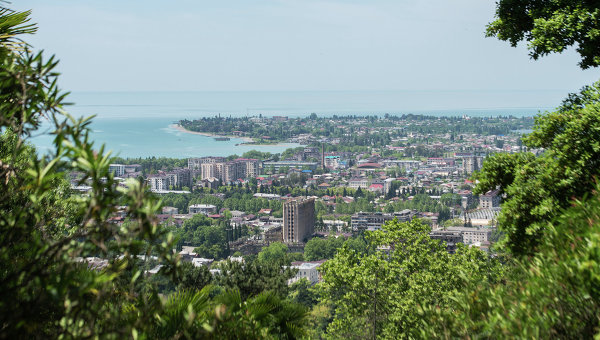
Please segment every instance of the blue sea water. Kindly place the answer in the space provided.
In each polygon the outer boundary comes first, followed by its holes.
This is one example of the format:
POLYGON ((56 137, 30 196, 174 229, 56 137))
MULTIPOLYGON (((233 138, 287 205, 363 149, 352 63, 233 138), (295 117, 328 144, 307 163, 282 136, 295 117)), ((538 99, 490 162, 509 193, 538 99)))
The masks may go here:
MULTIPOLYGON (((91 126, 93 131, 92 137, 98 145, 102 143, 116 155, 123 157, 170 157, 183 158, 187 157, 240 155, 249 150, 258 150, 276 153, 298 144, 271 146, 236 145, 244 141, 233 138, 229 141, 216 141, 210 137, 181 132, 169 126, 181 119, 196 119, 202 117, 219 115, 236 117, 285 115, 291 117, 299 117, 315 113, 321 116, 344 115, 398 115, 409 113, 443 116, 496 116, 500 115, 531 116, 556 106, 566 94, 562 91, 351 91, 257 92, 90 92, 72 93, 66 100, 75 104, 67 107, 67 111, 74 116, 85 116, 96 115, 91 126)), ((53 136, 43 135, 31 140, 42 152, 51 148, 53 136)))

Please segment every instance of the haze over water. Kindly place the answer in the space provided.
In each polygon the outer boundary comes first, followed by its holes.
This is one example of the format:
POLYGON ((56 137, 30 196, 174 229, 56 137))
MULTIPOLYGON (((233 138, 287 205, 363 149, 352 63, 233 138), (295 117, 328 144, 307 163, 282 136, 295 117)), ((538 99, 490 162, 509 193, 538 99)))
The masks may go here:
MULTIPOLYGON (((470 91, 273 91, 203 92, 88 92, 72 93, 67 100, 76 104, 66 109, 75 116, 97 115, 92 124, 93 133, 92 138, 98 143, 103 143, 116 154, 123 157, 187 157, 240 155, 249 150, 280 152, 298 144, 289 144, 278 146, 235 145, 243 142, 240 138, 218 143, 211 137, 180 132, 168 126, 182 119, 195 119, 216 115, 237 117, 261 115, 265 116, 282 115, 292 117, 302 117, 314 112, 321 116, 344 115, 400 115, 409 113, 442 116, 496 116, 501 115, 530 116, 557 106, 566 95, 563 91, 470 91)), ((52 136, 41 136, 32 140, 43 153, 50 145, 52 136)))

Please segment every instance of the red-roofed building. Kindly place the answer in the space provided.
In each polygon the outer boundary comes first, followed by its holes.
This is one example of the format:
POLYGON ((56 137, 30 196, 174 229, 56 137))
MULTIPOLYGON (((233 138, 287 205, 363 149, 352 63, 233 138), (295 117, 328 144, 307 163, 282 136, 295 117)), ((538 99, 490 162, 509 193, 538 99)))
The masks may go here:
POLYGON ((369 191, 383 193, 384 189, 384 186, 381 184, 371 184, 368 189, 369 191))

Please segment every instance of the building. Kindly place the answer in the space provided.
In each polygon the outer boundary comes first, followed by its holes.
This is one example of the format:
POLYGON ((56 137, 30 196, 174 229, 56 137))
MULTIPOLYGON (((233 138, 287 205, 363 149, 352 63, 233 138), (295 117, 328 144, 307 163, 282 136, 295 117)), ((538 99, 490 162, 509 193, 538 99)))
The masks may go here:
POLYGON ((468 245, 489 242, 491 235, 495 228, 484 228, 462 227, 447 227, 446 230, 456 232, 460 232, 463 238, 462 242, 468 245))
POLYGON ((351 178, 348 183, 348 187, 353 188, 351 189, 356 189, 360 188, 365 189, 369 187, 372 181, 370 179, 366 178, 351 178))
POLYGON ((184 168, 179 168, 165 173, 166 177, 168 177, 169 181, 169 185, 175 188, 179 188, 186 187, 191 188, 193 183, 192 182, 192 174, 190 169, 184 168))
POLYGON ((305 160, 312 159, 310 158, 317 159, 321 159, 321 153, 318 147, 305 147, 302 154, 302 159, 305 160))
POLYGON ((353 231, 368 230, 372 231, 375 230, 379 230, 383 224, 396 218, 398 221, 403 222, 410 221, 414 217, 414 213, 410 209, 406 209, 399 212, 391 213, 386 213, 376 212, 372 213, 364 212, 360 212, 356 213, 351 216, 351 226, 353 231))
POLYGON ((325 156, 324 159, 324 164, 326 168, 331 169, 338 169, 340 166, 340 160, 341 162, 340 156, 325 156))
POLYGON ((466 173, 470 174, 482 168, 483 162, 483 157, 471 156, 473 157, 467 157, 463 159, 463 167, 466 173))
POLYGON ((311 284, 315 284, 322 279, 321 275, 317 269, 326 261, 321 259, 321 261, 299 262, 292 262, 291 268, 298 269, 296 276, 288 281, 288 284, 291 284, 303 278, 308 280, 311 284))
POLYGON ((148 182, 150 187, 150 189, 152 192, 169 190, 170 183, 170 179, 166 176, 157 175, 153 175, 148 178, 148 182))
POLYGON ((455 162, 455 158, 445 158, 432 157, 428 158, 426 163, 428 166, 445 167, 450 166, 454 166, 455 162))
POLYGON ((174 207, 166 206, 162 208, 162 214, 166 214, 170 215, 179 214, 178 208, 174 207))
POLYGON ((304 242, 314 233, 315 215, 315 209, 314 198, 296 198, 289 200, 283 204, 283 217, 284 221, 283 232, 283 241, 286 243, 295 243, 304 242))
POLYGON ((152 192, 171 190, 173 188, 192 187, 192 182, 191 171, 188 169, 176 169, 168 172, 164 172, 160 171, 158 175, 150 175, 147 180, 152 192))
MULTIPOLYGON (((202 172, 202 164, 207 164, 211 163, 224 162, 226 161, 226 158, 222 157, 202 157, 200 158, 189 158, 188 161, 188 168, 192 172, 193 176, 194 177, 195 177, 199 176, 202 172)), ((213 176, 207 176, 210 177, 215 177, 213 176)))
POLYGON ((109 164, 109 170, 108 168, 109 173, 113 173, 115 177, 121 177, 125 174, 125 170, 126 166, 121 164, 109 164))
POLYGON ((501 197, 497 194, 499 194, 499 190, 492 190, 480 196, 479 195, 480 204, 480 208, 484 209, 489 208, 496 208, 500 206, 501 197))
POLYGON ((214 214, 216 211, 216 206, 208 204, 196 204, 194 205, 190 205, 188 210, 189 214, 203 214, 209 216, 207 215, 214 214))
POLYGON ((210 178, 203 179, 198 182, 198 184, 199 186, 208 188, 215 189, 219 187, 219 179, 218 179, 214 177, 208 177, 210 178))
POLYGON ((263 162, 263 169, 270 169, 272 168, 275 172, 279 172, 281 168, 296 169, 305 169, 315 171, 320 163, 316 162, 291 161, 272 161, 268 162, 263 162))
POLYGON ((456 245, 459 243, 463 243, 463 234, 459 231, 439 230, 435 230, 430 233, 430 238, 433 239, 442 241, 446 243, 446 247, 448 252, 452 254, 456 251, 456 245))
POLYGON ((248 159, 240 158, 233 161, 221 162, 207 162, 199 164, 200 168, 201 179, 204 180, 210 178, 217 178, 226 183, 235 181, 239 179, 254 178, 260 174, 259 160, 255 159, 248 159))

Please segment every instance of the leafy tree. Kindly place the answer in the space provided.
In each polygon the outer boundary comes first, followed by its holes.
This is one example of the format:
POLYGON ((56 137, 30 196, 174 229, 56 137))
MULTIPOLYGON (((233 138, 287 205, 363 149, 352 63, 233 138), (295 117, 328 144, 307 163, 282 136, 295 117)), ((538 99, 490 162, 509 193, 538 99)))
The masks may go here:
POLYGON ((441 195, 440 202, 444 205, 448 207, 452 207, 459 206, 461 205, 462 199, 460 195, 451 193, 446 193, 441 195))
POLYGON ((544 148, 544 153, 537 157, 531 153, 497 154, 487 159, 480 173, 474 176, 480 181, 474 191, 480 194, 498 187, 501 194, 505 195, 502 212, 498 218, 498 224, 507 235, 506 241, 509 249, 515 254, 530 254, 541 241, 544 236, 545 225, 563 209, 569 206, 573 198, 580 198, 593 190, 595 178, 600 174, 600 81, 591 86, 585 87, 580 94, 570 96, 556 111, 537 116, 534 131, 523 139, 524 144, 531 148, 544 148))
POLYGON ((29 338, 130 337, 143 329, 156 312, 146 294, 134 294, 137 282, 142 273, 132 265, 137 254, 155 254, 167 273, 175 273, 176 262, 172 252, 172 241, 157 224, 153 216, 160 206, 154 197, 148 195, 142 184, 134 180, 128 181, 126 187, 119 187, 108 169, 110 154, 89 140, 89 118, 76 119, 64 112, 63 103, 66 95, 58 89, 55 58, 44 59, 41 53, 33 54, 19 36, 37 30, 28 20, 29 12, 15 12, 0 6, 0 304, 0 338, 29 338), (42 157, 36 155, 26 141, 39 126, 44 117, 50 120, 55 138, 53 151, 42 157), (89 184, 91 190, 87 196, 73 196, 64 180, 66 171, 77 171, 83 175, 79 182, 89 184), (88 256, 97 256, 108 260, 102 271, 90 271, 81 259, 88 256), (130 223, 119 226, 109 220, 120 206, 124 206, 130 223))
POLYGON ((326 238, 313 238, 306 243, 304 250, 304 259, 307 261, 314 261, 328 259, 332 259, 338 249, 341 248, 345 241, 345 237, 338 237, 330 236, 326 238))
POLYGON ((264 262, 248 257, 244 263, 229 261, 224 262, 217 267, 221 270, 221 274, 215 276, 215 280, 216 284, 226 289, 235 289, 240 291, 242 298, 246 299, 247 297, 254 296, 264 291, 271 291, 276 293, 283 297, 287 296, 288 290, 287 281, 296 275, 296 271, 288 267, 284 267, 284 263, 264 262))
POLYGON ((534 59, 555 52, 561 52, 574 45, 581 58, 579 65, 584 69, 600 65, 600 24, 598 20, 600 13, 600 5, 597 1, 577 0, 562 0, 546 1, 524 0, 502 0, 497 2, 496 15, 496 20, 487 26, 487 35, 496 37, 501 40, 508 41, 514 47, 519 42, 526 39, 529 43, 530 56, 534 59))
POLYGON ((251 298, 244 300, 238 291, 232 290, 219 293, 212 299, 216 291, 214 287, 208 286, 199 291, 182 290, 168 296, 164 305, 164 312, 160 318, 156 318, 150 326, 149 338, 224 339, 292 339, 301 338, 304 334, 306 315, 306 311, 303 306, 283 299, 275 294, 268 292, 261 293, 251 298))
POLYGON ((209 270, 208 267, 204 266, 196 267, 190 262, 183 262, 181 265, 181 272, 180 277, 178 281, 178 288, 183 290, 187 290, 192 289, 199 290, 208 285, 212 282, 212 275, 209 270))
POLYGON ((290 292, 288 296, 292 302, 299 303, 309 308, 311 308, 318 303, 318 293, 312 286, 311 282, 304 278, 302 278, 292 284, 290 288, 290 292))
POLYGON ((417 220, 406 223, 389 222, 383 226, 381 231, 367 232, 366 236, 369 252, 360 254, 350 249, 347 245, 341 248, 333 259, 324 263, 321 267, 324 281, 321 285, 324 302, 336 305, 334 321, 327 327, 328 336, 335 338, 389 338, 408 337, 419 332, 421 320, 414 312, 415 306, 428 306, 449 307, 453 304, 452 297, 454 292, 466 285, 487 281, 495 282, 501 274, 500 265, 478 249, 460 246, 455 254, 448 254, 444 245, 429 237, 430 228, 417 220))
POLYGON ((284 243, 278 242, 275 242, 264 248, 259 252, 258 256, 258 260, 264 263, 288 263, 289 261, 287 257, 288 247, 284 243))
POLYGON ((511 267, 504 284, 486 284, 475 287, 465 287, 454 299, 454 305, 440 309, 435 306, 428 306, 420 311, 422 338, 489 338, 518 336, 524 338, 592 339, 600 334, 600 250, 600 188, 596 188, 595 196, 577 202, 545 226, 546 235, 534 256, 520 260, 511 267))

